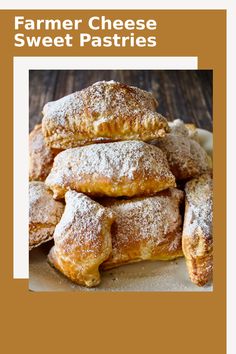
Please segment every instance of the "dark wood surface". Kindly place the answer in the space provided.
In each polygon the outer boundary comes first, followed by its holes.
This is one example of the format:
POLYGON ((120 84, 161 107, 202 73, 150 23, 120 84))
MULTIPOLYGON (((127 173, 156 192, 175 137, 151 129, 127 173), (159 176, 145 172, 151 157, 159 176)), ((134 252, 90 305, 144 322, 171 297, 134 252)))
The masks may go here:
POLYGON ((187 122, 191 122, 202 128, 212 131, 212 70, 167 70, 161 70, 157 71, 149 70, 97 70, 65 70, 38 70, 29 72, 29 129, 32 130, 35 124, 41 122, 42 116, 41 112, 44 104, 50 101, 58 99, 73 92, 84 88, 99 80, 115 80, 150 91, 154 94, 159 103, 158 111, 171 120, 179 118, 187 122))

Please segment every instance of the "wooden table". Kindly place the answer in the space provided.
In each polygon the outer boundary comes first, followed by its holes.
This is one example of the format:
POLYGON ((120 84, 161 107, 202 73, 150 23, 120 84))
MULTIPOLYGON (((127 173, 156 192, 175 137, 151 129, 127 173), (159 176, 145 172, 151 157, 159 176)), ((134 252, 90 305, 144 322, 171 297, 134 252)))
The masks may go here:
POLYGON ((30 132, 35 124, 41 122, 42 116, 41 112, 44 104, 50 101, 58 99, 73 92, 84 88, 99 80, 114 80, 133 85, 152 92, 159 103, 158 111, 171 120, 180 118, 186 122, 192 122, 198 127, 212 131, 212 70, 162 70, 158 71, 148 70, 83 70, 37 70, 35 71, 30 71, 29 80, 29 116, 30 114, 29 126, 30 132))

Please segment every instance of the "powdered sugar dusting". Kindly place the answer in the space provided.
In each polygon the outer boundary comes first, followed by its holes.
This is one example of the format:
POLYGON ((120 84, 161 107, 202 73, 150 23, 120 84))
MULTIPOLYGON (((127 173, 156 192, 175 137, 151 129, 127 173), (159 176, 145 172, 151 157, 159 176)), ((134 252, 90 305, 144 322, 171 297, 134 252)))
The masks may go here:
POLYGON ((141 182, 150 178, 157 183, 161 180, 168 184, 165 188, 175 185, 174 177, 169 170, 167 161, 161 150, 151 145, 137 141, 116 142, 118 143, 96 144, 79 148, 69 149, 60 153, 55 160, 53 168, 45 183, 51 188, 56 185, 74 188, 75 182, 79 192, 80 183, 83 183, 85 178, 91 178, 91 183, 95 182, 97 178, 107 179, 107 183, 113 183, 114 188, 121 183, 124 183, 123 180, 131 181, 139 178, 141 182))
POLYGON ((57 119, 59 125, 64 125, 70 115, 83 115, 85 109, 88 116, 95 116, 97 113, 103 120, 105 116, 109 119, 109 113, 116 117, 122 115, 130 116, 131 112, 133 114, 140 112, 149 110, 154 111, 157 103, 151 93, 147 92, 135 87, 131 87, 114 81, 100 81, 87 88, 64 97, 56 101, 47 103, 45 106, 43 111, 44 115, 57 119))
POLYGON ((188 212, 186 216, 187 218, 185 222, 184 234, 189 235, 203 234, 206 238, 211 239, 212 237, 213 210, 213 182, 212 178, 210 174, 205 174, 196 179, 194 179, 187 183, 185 188, 187 203, 188 201, 188 212))
POLYGON ((93 254, 98 254, 102 249, 104 243, 103 236, 104 223, 108 220, 112 221, 112 213, 97 203, 81 193, 78 193, 74 191, 68 191, 65 196, 66 205, 64 213, 59 223, 56 227, 54 234, 55 246, 64 250, 65 254, 69 254, 77 250, 81 249, 80 258, 86 257, 89 253, 93 254))
POLYGON ((48 144, 53 147, 64 149, 92 143, 103 139, 106 141, 115 141, 132 139, 149 140, 160 136, 164 136, 166 131, 169 131, 168 123, 164 117, 155 111, 157 103, 152 94, 135 87, 133 87, 112 81, 100 81, 85 89, 64 97, 56 101, 47 103, 44 107, 43 112, 44 116, 43 121, 43 132, 48 144))
POLYGON ((35 126, 33 130, 29 136, 29 179, 37 181, 37 180, 44 181, 51 169, 56 152, 51 150, 50 148, 46 146, 44 138, 42 131, 42 127, 41 124, 35 126))
POLYGON ((166 155, 170 168, 172 172, 178 180, 192 178, 210 170, 209 162, 209 158, 205 150, 201 147, 199 143, 187 137, 176 134, 169 134, 165 137, 157 140, 153 143, 161 149, 166 155))
POLYGON ((99 112, 102 116, 106 115, 110 111, 113 116, 130 116, 131 112, 136 115, 139 112, 150 110, 150 111, 154 111, 157 103, 151 93, 142 90, 136 87, 133 87, 113 81, 101 81, 94 84, 90 87, 82 91, 81 91, 84 101, 89 108, 89 113, 92 114, 99 112))
POLYGON ((56 225, 59 221, 64 209, 64 205, 60 202, 54 200, 51 191, 47 190, 43 182, 30 182, 29 185, 29 223, 31 224, 35 223, 36 224, 45 224, 56 225))
POLYGON ((49 102, 44 106, 43 113, 44 115, 49 117, 54 121, 55 121, 58 126, 58 128, 63 127, 66 123, 70 115, 76 115, 80 113, 84 107, 83 101, 81 96, 80 96, 79 92, 75 92, 60 99, 56 101, 49 102))
POLYGON ((106 200, 102 203, 111 209, 115 217, 115 222, 112 228, 112 253, 113 259, 122 261, 128 258, 131 262, 130 253, 134 253, 136 258, 145 259, 151 259, 156 255, 157 249, 160 245, 165 245, 167 254, 174 256, 176 251, 181 255, 181 232, 182 220, 179 209, 180 203, 183 199, 183 192, 176 189, 172 189, 159 193, 156 197, 140 198, 136 198, 128 200, 106 200))
POLYGON ((39 151, 45 146, 43 134, 37 134, 34 138, 31 145, 35 152, 38 152, 39 151))

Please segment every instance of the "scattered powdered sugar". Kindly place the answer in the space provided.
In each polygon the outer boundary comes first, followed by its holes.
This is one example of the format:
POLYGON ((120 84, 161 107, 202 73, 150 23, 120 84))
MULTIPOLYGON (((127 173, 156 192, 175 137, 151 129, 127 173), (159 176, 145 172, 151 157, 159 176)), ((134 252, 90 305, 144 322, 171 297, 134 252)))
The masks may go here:
POLYGON ((67 117, 71 115, 75 115, 80 113, 84 106, 83 107, 83 102, 82 98, 79 93, 80 92, 75 92, 60 99, 56 101, 49 102, 44 106, 43 110, 43 114, 46 118, 50 118, 51 119, 60 127, 65 125, 67 121, 67 117))
POLYGON ((152 94, 135 87, 131 87, 114 81, 101 81, 95 83, 87 88, 64 97, 56 101, 47 103, 44 108, 43 111, 44 116, 58 119, 58 125, 64 125, 68 117, 72 115, 83 115, 86 108, 86 115, 90 115, 94 117, 94 115, 99 114, 99 116, 108 116, 112 114, 114 116, 136 114, 141 111, 145 111, 149 110, 154 111, 157 104, 152 94))
POLYGON ((71 253, 75 250, 81 248, 81 257, 82 257, 89 253, 99 253, 101 251, 104 244, 104 226, 108 221, 112 222, 112 213, 88 197, 81 193, 78 193, 74 191, 68 191, 65 196, 66 205, 64 213, 60 221, 56 227, 54 232, 55 248, 60 247, 67 253, 71 253))
POLYGON ((44 140, 43 134, 39 134, 41 133, 35 135, 33 140, 32 141, 32 147, 36 152, 41 150, 44 145, 45 145, 44 140))
POLYGON ((43 132, 48 144, 52 147, 64 149, 94 142, 102 138, 110 141, 126 139, 138 139, 147 141, 159 136, 164 136, 169 129, 166 119, 160 114, 155 111, 157 103, 152 94, 135 87, 128 86, 117 82, 109 81, 100 81, 87 88, 64 97, 56 101, 47 103, 44 107, 43 112, 43 132))
POLYGON ((47 147, 45 143, 41 124, 35 126, 33 130, 29 136, 29 179, 33 181, 45 180, 51 169, 56 152, 47 147))
POLYGON ((137 245, 141 248, 144 241, 155 253, 155 247, 163 243, 169 242, 169 251, 176 251, 176 249, 181 249, 181 230, 182 220, 179 209, 180 203, 183 199, 183 192, 176 189, 170 189, 159 193, 157 196, 144 198, 136 198, 128 200, 121 200, 109 199, 102 201, 103 205, 110 208, 115 217, 114 227, 112 229, 113 253, 125 252, 125 248, 131 245, 136 249, 137 245))
POLYGON ((198 231, 206 237, 206 238, 211 239, 212 237, 213 210, 213 182, 211 174, 205 174, 196 179, 194 179, 187 183, 185 188, 186 196, 188 203, 187 218, 185 224, 184 230, 184 234, 189 235, 194 235, 198 233, 198 231))
POLYGON ((186 179, 195 177, 205 172, 209 171, 209 158, 205 150, 201 147, 199 143, 187 137, 179 135, 169 134, 164 137, 152 143, 158 147, 165 153, 171 170, 177 179, 186 179))
POLYGON ((64 205, 60 202, 54 200, 51 192, 47 190, 43 182, 29 182, 29 224, 45 224, 56 225, 60 219, 64 209, 64 205))
POLYGON ((50 188, 55 185, 65 186, 73 188, 74 183, 79 183, 84 180, 88 175, 92 181, 96 181, 96 178, 102 178, 107 179, 108 183, 114 182, 115 183, 123 182, 124 178, 131 180, 138 178, 142 182, 149 178, 156 181, 163 180, 166 184, 166 179, 172 187, 175 183, 174 177, 169 170, 167 161, 161 150, 154 146, 138 141, 126 141, 121 142, 102 144, 96 144, 78 148, 70 149, 62 152, 56 157, 53 168, 46 181, 46 183, 50 188))
POLYGON ((133 87, 113 81, 101 81, 94 84, 86 89, 81 91, 82 97, 83 95, 83 100, 91 115, 98 113, 101 115, 109 115, 109 111, 113 116, 130 116, 130 114, 137 114, 138 112, 150 110, 150 111, 154 111, 157 104, 152 94, 146 91, 144 91, 136 87, 133 87))
POLYGON ((29 135, 29 149, 30 154, 34 159, 35 155, 40 156, 41 159, 50 159, 54 156, 52 150, 48 147, 46 146, 44 138, 42 131, 42 127, 41 124, 37 125, 36 125, 29 135))

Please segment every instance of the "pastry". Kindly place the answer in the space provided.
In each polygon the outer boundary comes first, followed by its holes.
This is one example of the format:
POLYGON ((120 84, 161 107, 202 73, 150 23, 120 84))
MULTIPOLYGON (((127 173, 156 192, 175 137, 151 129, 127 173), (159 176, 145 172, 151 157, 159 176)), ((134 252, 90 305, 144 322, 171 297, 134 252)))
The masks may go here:
POLYGON ((72 191, 68 191, 65 196, 66 205, 65 210, 60 222, 56 227, 54 234, 54 240, 55 244, 49 254, 49 262, 75 283, 91 287, 100 284, 99 265, 108 258, 112 250, 110 229, 113 221, 113 217, 112 212, 83 194, 72 191))
POLYGON ((44 136, 48 146, 59 149, 65 149, 100 142, 109 142, 123 140, 141 140, 145 141, 158 138, 165 135, 165 132, 169 130, 168 124, 165 118, 160 114, 155 111, 157 103, 152 94, 135 87, 128 86, 114 81, 100 81, 81 91, 75 92, 56 101, 47 103, 43 109, 43 119, 42 124, 44 136))
POLYGON ((192 180, 187 183, 185 188, 186 196, 185 214, 184 221, 182 241, 183 250, 186 260, 186 262, 190 278, 192 282, 200 286, 205 285, 211 278, 213 267, 213 237, 212 233, 213 213, 213 182, 211 174, 205 174, 197 178, 192 180))
POLYGON ((51 192, 47 190, 44 183, 39 181, 37 182, 29 182, 29 250, 39 245, 52 239, 54 230, 56 225, 59 221, 62 215, 64 209, 64 205, 60 202, 54 200, 51 192))
POLYGON ((41 124, 37 124, 31 132, 29 136, 29 181, 44 181, 51 169, 53 164, 54 158, 58 152, 47 147, 45 143, 41 124))
POLYGON ((169 165, 171 172, 173 173, 177 180, 185 180, 193 178, 198 176, 203 173, 208 172, 211 168, 211 160, 204 149, 200 145, 199 143, 194 140, 184 136, 180 135, 173 134, 169 134, 165 137, 157 140, 151 143, 153 144, 161 149, 166 155, 169 165))
POLYGON ((58 154, 54 161, 53 167, 45 182, 48 187, 52 190, 56 199, 63 198, 67 190, 72 189, 93 196, 109 196, 113 197, 124 196, 137 196, 154 194, 159 191, 170 187, 175 186, 175 179, 169 169, 167 161, 161 150, 152 145, 139 141, 125 141, 121 142, 102 144, 95 144, 66 150, 58 154))
POLYGON ((180 212, 180 205, 183 200, 183 192, 176 189, 170 189, 159 193, 155 197, 137 198, 126 200, 118 200, 114 199, 102 201, 103 205, 111 210, 115 218, 114 222, 111 229, 112 241, 112 252, 109 258, 103 263, 102 268, 107 269, 129 263, 145 260, 170 260, 178 257, 183 256, 181 243, 182 229, 182 218, 180 212))

